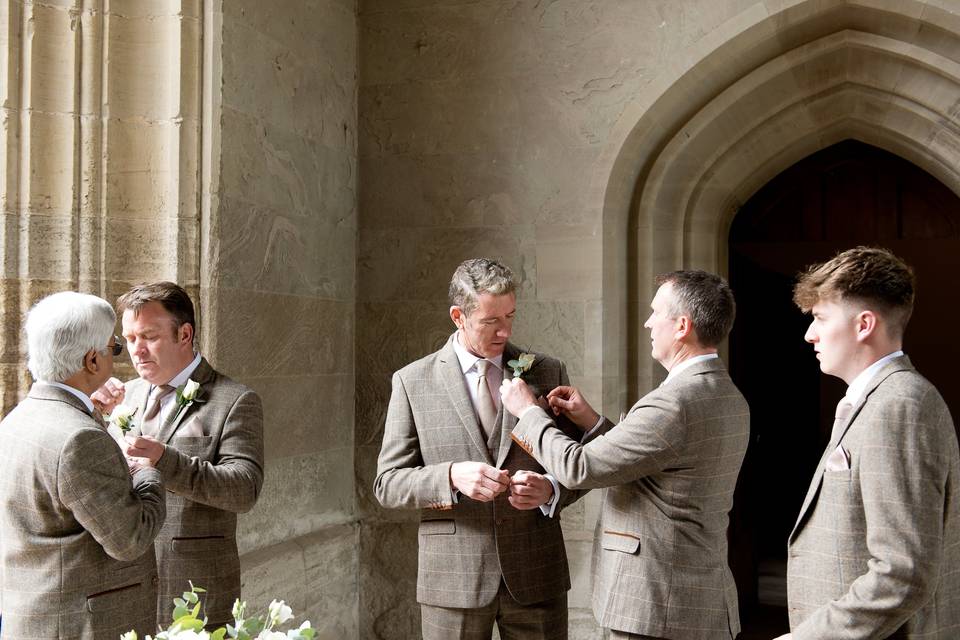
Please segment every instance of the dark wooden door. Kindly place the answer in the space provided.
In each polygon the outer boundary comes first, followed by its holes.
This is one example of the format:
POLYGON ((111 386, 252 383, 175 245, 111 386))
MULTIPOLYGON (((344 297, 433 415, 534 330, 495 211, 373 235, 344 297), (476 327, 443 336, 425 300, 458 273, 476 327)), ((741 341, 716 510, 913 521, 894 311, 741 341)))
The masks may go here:
POLYGON ((951 336, 960 268, 960 199, 934 177, 896 155, 850 139, 814 154, 785 171, 754 195, 739 211, 730 230, 729 277, 738 302, 738 316, 730 341, 730 372, 751 406, 751 443, 740 478, 731 527, 731 558, 741 595, 741 608, 746 622, 744 638, 770 608, 784 605, 786 543, 816 464, 829 437, 834 408, 846 389, 843 381, 821 375, 811 347, 802 339, 810 319, 795 308, 791 300, 795 275, 807 265, 828 259, 839 251, 861 244, 887 247, 910 264, 918 275, 917 297, 904 348, 916 366, 942 393, 955 416, 960 415, 960 388, 950 370, 960 358, 960 340, 951 336))

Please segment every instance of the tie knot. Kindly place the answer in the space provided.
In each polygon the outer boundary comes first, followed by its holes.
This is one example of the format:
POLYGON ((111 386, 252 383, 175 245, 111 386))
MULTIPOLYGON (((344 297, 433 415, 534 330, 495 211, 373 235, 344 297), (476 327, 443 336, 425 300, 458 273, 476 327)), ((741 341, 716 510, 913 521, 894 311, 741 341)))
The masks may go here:
POLYGON ((483 359, 479 359, 476 363, 477 370, 480 376, 486 376, 488 368, 491 364, 489 360, 483 359))
POLYGON ((166 396, 175 390, 175 387, 167 384, 157 386, 154 390, 154 394, 156 398, 162 398, 166 396))
POLYGON ((836 408, 835 416, 835 420, 845 420, 849 415, 853 407, 852 403, 845 399, 842 399, 838 404, 836 408))

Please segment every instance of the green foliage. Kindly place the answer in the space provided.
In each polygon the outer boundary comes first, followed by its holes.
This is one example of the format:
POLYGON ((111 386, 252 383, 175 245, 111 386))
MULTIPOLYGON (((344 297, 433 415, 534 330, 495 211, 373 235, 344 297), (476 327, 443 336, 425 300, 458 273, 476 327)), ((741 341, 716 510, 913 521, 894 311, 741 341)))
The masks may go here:
MULTIPOLYGON (((191 581, 190 591, 184 592, 180 598, 174 598, 173 622, 166 630, 162 630, 154 637, 146 636, 145 640, 224 640, 228 637, 235 640, 272 640, 278 637, 284 637, 288 640, 314 640, 317 631, 311 627, 309 621, 303 623, 299 628, 281 631, 278 627, 293 618, 292 610, 282 601, 275 600, 270 603, 267 613, 247 617, 247 604, 237 599, 232 610, 235 622, 210 632, 204 630, 208 620, 202 614, 202 599, 199 594, 207 593, 205 589, 195 586, 191 581)), ((139 640, 135 632, 131 631, 121 635, 121 640, 139 640)))

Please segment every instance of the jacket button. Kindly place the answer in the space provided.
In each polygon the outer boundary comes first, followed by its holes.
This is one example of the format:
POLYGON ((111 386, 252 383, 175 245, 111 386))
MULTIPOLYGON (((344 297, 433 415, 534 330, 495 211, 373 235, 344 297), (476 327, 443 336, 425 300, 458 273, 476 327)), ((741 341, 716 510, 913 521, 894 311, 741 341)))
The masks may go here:
POLYGON ((159 580, 158 576, 153 576, 152 580, 152 584, 155 586, 158 586, 159 584, 159 580))

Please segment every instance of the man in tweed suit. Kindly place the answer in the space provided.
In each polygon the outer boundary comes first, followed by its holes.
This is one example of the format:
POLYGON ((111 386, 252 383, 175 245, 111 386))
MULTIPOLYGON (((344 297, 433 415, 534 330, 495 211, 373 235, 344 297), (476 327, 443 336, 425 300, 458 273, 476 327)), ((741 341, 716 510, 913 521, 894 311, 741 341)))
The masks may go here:
POLYGON ((731 290, 720 277, 700 271, 678 271, 661 276, 646 325, 651 331, 653 357, 669 371, 665 383, 642 398, 616 426, 595 412, 574 387, 557 387, 548 396, 554 414, 567 414, 587 434, 583 445, 554 428, 554 417, 538 405, 523 381, 504 381, 501 391, 505 408, 520 418, 511 436, 564 485, 572 489, 607 488, 594 542, 593 611, 599 623, 610 630, 610 638, 662 638, 674 640, 731 640, 739 631, 737 591, 727 563, 727 526, 737 477, 749 441, 749 408, 717 355, 717 346, 732 328, 736 308, 731 290))
POLYGON ((166 516, 160 472, 138 461, 128 463, 110 437, 89 397, 112 373, 114 355, 119 355, 123 343, 113 335, 116 316, 108 303, 92 295, 64 292, 45 297, 27 314, 26 327, 30 370, 35 380, 29 394, 0 424, 0 574, 2 581, 3 638, 115 639, 133 628, 141 634, 153 632, 157 577, 153 544, 166 516))
POLYGON ((194 350, 195 309, 186 291, 171 282, 138 285, 118 299, 118 308, 122 313, 122 330, 134 365, 141 377, 121 386, 115 379, 99 391, 97 398, 108 405, 127 397, 136 408, 135 426, 128 436, 127 455, 146 457, 155 463, 167 488, 168 519, 155 543, 161 581, 157 605, 157 623, 166 626, 172 619, 173 599, 189 588, 188 581, 207 590, 203 602, 210 627, 232 622, 232 604, 240 595, 240 568, 236 537, 237 514, 250 510, 255 504, 263 482, 262 402, 255 392, 214 370, 207 360, 194 350))
MULTIPOLYGON (((460 264, 450 284, 450 314, 457 330, 440 350, 395 372, 374 491, 384 507, 420 509, 417 598, 420 605, 424 640, 490 639, 495 621, 502 637, 559 640, 567 638, 566 592, 571 587, 558 513, 574 496, 543 475, 543 468, 519 448, 511 446, 509 435, 515 420, 499 406, 497 388, 509 371, 505 364, 521 354, 509 341, 515 310, 515 284, 511 270, 492 260, 472 259, 460 264)), ((524 376, 538 395, 568 382, 564 364, 539 353, 524 376)))
POLYGON ((902 350, 902 338, 914 301, 914 278, 911 269, 887 250, 859 246, 801 274, 793 298, 801 309, 814 315, 804 339, 813 344, 823 373, 839 377, 850 386, 839 407, 831 439, 818 466, 788 544, 788 594, 790 625, 793 640, 912 638, 943 640, 960 638, 960 453, 953 423, 947 407, 937 390, 915 370, 902 350))

